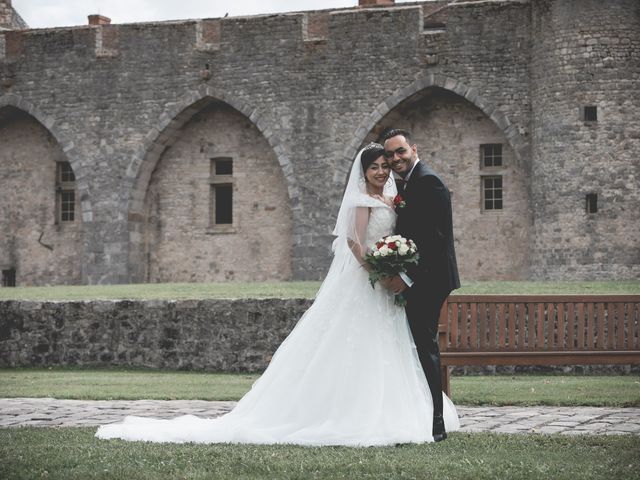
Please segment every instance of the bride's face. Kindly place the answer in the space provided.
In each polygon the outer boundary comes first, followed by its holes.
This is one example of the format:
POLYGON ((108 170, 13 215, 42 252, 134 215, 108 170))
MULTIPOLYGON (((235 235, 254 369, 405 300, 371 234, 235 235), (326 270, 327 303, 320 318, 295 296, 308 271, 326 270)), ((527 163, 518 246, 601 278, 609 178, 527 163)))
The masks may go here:
POLYGON ((389 177, 391 170, 389 163, 385 160, 383 156, 379 156, 367 169, 365 175, 367 182, 374 187, 380 188, 384 187, 386 182, 389 177))

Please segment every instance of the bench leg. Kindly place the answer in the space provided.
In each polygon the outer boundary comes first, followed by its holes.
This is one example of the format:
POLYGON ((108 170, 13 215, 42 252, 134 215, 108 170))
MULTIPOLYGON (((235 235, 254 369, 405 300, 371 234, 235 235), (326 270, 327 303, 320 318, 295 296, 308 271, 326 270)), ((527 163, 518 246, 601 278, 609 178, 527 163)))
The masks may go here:
POLYGON ((451 368, 445 365, 441 365, 442 383, 442 387, 445 394, 449 397, 451 397, 450 386, 450 378, 451 368))

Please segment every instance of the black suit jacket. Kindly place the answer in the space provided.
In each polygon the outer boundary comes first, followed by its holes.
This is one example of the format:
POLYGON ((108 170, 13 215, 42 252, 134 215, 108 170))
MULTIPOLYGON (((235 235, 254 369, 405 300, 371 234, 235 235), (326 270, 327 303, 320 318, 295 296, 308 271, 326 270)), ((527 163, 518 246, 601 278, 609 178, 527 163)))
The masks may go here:
POLYGON ((460 283, 454 246, 450 192, 436 173, 422 162, 418 162, 404 188, 398 187, 399 193, 406 202, 406 207, 397 209, 396 233, 414 241, 417 246, 420 257, 418 265, 409 267, 407 274, 414 283, 410 290, 446 296, 453 290, 460 287, 460 283))

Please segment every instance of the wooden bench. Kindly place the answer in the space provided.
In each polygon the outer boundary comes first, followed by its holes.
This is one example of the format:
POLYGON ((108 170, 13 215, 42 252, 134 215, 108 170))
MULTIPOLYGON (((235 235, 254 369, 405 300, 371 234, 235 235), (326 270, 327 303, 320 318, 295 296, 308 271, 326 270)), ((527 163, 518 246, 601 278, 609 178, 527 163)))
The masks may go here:
POLYGON ((451 295, 442 307, 439 323, 439 342, 441 353, 443 380, 443 390, 450 395, 450 367, 468 365, 574 365, 597 364, 640 364, 639 330, 640 326, 640 295, 451 295))

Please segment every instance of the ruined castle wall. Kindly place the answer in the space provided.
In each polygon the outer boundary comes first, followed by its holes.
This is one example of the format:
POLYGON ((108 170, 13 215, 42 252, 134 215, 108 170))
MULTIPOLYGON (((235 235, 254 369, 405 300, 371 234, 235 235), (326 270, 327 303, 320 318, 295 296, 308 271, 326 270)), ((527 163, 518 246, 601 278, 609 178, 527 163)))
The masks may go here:
POLYGON ((532 273, 535 278, 592 278, 631 279, 640 277, 640 162, 637 155, 640 142, 640 37, 640 3, 633 1, 608 2, 606 8, 598 1, 570 2, 545 0, 533 3, 533 16, 532 97, 533 141, 532 202, 535 221, 531 257, 532 273), (581 109, 585 106, 597 106, 597 121, 584 121, 581 109), (587 213, 586 194, 597 194, 598 212, 587 213))
POLYGON ((381 126, 394 126, 411 131, 417 144, 420 159, 439 173, 452 194, 453 219, 456 251, 461 278, 484 280, 515 280, 527 277, 530 222, 528 195, 528 176, 524 165, 518 162, 504 135, 482 111, 460 96, 441 89, 431 89, 410 98, 388 114, 380 122, 381 126), (484 176, 501 176, 503 184, 503 208, 499 210, 484 210, 481 195, 481 181, 484 176), (502 166, 486 168, 481 161, 481 148, 482 144, 502 144, 502 166))
MULTIPOLYGON (((512 161, 512 174, 527 183, 527 200, 520 184, 517 188, 519 209, 528 204, 535 216, 533 230, 525 230, 531 242, 513 260, 518 277, 527 275, 521 255, 527 255, 536 278, 630 278, 638 276, 637 222, 633 201, 637 204, 637 80, 638 2, 615 0, 607 10, 592 2, 531 0, 497 2, 463 2, 428 15, 446 3, 421 2, 386 8, 337 10, 204 20, 4 32, 0 36, 0 104, 33 105, 48 119, 45 126, 65 141, 62 147, 77 176, 83 204, 83 283, 135 282, 145 277, 145 215, 143 207, 154 168, 161 168, 182 137, 181 128, 203 108, 202 98, 222 101, 249 120, 268 146, 270 162, 277 161, 291 211, 291 276, 296 279, 321 279, 330 261, 331 232, 351 160, 364 139, 379 132, 383 117, 414 94, 435 87, 453 92, 475 106, 484 120, 494 125, 512 161), (617 179, 598 190, 603 212, 596 218, 582 219, 579 210, 586 188, 596 189, 603 173, 612 173, 617 179), (599 102, 604 120, 595 127, 571 122, 582 100, 599 102)), ((489 225, 477 211, 466 207, 458 215, 457 227, 467 229, 489 225)), ((478 192, 477 172, 460 178, 459 192, 478 192)), ((485 242, 464 243, 467 258, 484 256, 485 242)), ((447 142, 438 143, 434 158, 447 158, 447 151, 460 149, 447 142)), ((441 125, 454 115, 445 109, 435 113, 434 122, 441 125)), ((474 132, 476 123, 467 114, 460 130, 474 132)), ((514 232, 531 220, 510 220, 507 229, 514 232)), ((425 149, 434 142, 425 134, 419 139, 425 149)), ((267 216, 257 228, 268 228, 272 219, 267 216)), ((183 151, 196 149, 195 138, 183 151)), ((250 260, 238 269, 248 271, 250 260)), ((463 171, 464 162, 452 167, 463 171)), ((460 238, 473 238, 465 231, 460 238)))
POLYGON ((32 117, 17 110, 8 107, 0 110, 0 189, 2 193, 2 207, 0 211, 0 264, 2 270, 14 269, 20 273, 20 283, 30 285, 81 284, 82 248, 82 221, 78 216, 72 221, 59 222, 56 212, 56 161, 64 160, 62 149, 45 128, 32 117))
POLYGON ((291 278, 291 214, 285 181, 272 149, 248 119, 224 104, 215 104, 196 115, 181 131, 180 138, 161 158, 152 176, 146 199, 147 223, 147 252, 149 259, 147 282, 223 281, 228 280, 246 281, 286 280, 291 278), (216 225, 215 220, 215 166, 215 158, 229 159, 232 163, 233 208, 231 224, 216 225))

